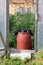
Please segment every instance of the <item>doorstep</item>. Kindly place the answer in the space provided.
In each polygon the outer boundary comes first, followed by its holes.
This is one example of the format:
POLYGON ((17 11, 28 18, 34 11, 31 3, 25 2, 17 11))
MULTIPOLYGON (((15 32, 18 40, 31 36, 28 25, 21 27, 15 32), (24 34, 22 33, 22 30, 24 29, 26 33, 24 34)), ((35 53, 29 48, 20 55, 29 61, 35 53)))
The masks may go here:
POLYGON ((31 58, 32 54, 36 53, 35 52, 35 50, 24 50, 14 49, 10 49, 10 56, 15 57, 21 57, 19 58, 23 59, 27 57, 31 58))

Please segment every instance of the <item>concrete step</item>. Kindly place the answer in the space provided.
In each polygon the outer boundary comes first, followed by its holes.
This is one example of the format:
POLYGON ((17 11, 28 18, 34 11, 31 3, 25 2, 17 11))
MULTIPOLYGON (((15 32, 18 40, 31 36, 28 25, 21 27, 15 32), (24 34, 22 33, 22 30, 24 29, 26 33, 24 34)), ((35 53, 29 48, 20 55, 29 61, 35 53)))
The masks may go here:
POLYGON ((35 52, 35 50, 24 50, 14 49, 10 49, 10 56, 15 57, 20 57, 22 59, 27 58, 25 57, 30 58, 31 58, 32 54, 36 53, 35 52))

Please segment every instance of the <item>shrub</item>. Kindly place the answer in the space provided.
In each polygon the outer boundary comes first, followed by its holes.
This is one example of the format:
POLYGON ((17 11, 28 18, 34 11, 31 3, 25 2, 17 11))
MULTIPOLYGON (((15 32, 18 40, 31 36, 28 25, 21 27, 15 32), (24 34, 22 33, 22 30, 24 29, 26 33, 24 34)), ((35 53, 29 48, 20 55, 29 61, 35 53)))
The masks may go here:
MULTIPOLYGON (((33 34, 35 30, 34 31, 35 27, 35 18, 33 13, 29 12, 24 14, 18 13, 14 15, 10 15, 9 18, 9 31, 10 29, 9 34, 9 46, 15 47, 16 45, 16 36, 15 35, 11 33, 11 31, 16 30, 20 30, 24 29, 22 30, 29 29, 32 31, 33 34)), ((32 37, 32 46, 34 46, 34 34, 32 37)))

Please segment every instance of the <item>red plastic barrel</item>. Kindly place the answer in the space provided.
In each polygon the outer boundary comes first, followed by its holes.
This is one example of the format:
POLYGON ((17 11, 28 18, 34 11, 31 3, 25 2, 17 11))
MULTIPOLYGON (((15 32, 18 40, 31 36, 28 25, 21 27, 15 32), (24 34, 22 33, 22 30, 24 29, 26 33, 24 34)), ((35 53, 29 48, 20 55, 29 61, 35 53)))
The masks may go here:
POLYGON ((31 37, 30 32, 18 32, 17 37, 17 49, 29 49, 30 50, 32 46, 31 43, 31 37))

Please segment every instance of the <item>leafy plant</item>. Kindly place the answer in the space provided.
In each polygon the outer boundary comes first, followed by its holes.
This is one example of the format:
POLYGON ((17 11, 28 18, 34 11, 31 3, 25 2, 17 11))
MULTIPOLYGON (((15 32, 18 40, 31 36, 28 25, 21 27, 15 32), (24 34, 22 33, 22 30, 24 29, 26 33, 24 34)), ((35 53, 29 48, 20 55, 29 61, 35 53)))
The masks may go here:
POLYGON ((16 35, 13 33, 9 33, 9 46, 12 47, 16 47, 16 35))
POLYGON ((36 60, 32 62, 31 61, 29 65, 42 65, 42 62, 37 60, 36 62, 36 60))
POLYGON ((17 57, 13 58, 9 58, 11 59, 5 58, 4 58, 1 64, 2 65, 25 65, 24 61, 17 57))
POLYGON ((30 60, 30 58, 29 57, 25 57, 24 60, 24 62, 26 62, 30 60))
POLYGON ((39 58, 43 58, 43 51, 41 51, 37 53, 36 57, 39 58))
POLYGON ((29 57, 27 57, 23 60, 22 60, 18 57, 11 57, 11 55, 9 59, 8 57, 10 56, 6 57, 5 55, 2 61, 1 65, 43 65, 43 59, 42 61, 39 59, 43 58, 42 54, 43 54, 42 50, 41 52, 37 53, 40 54, 38 55, 42 57, 38 57, 36 53, 35 59, 29 59, 29 57), (26 61, 29 60, 28 62, 26 61))
MULTIPOLYGON (((9 46, 11 47, 15 47, 16 45, 16 38, 15 34, 11 33, 12 31, 16 30, 20 30, 24 29, 22 30, 30 29, 32 32, 34 34, 35 29, 34 31, 35 27, 35 18, 33 13, 31 12, 29 12, 24 14, 18 13, 14 15, 9 15, 9 46)), ((32 37, 32 46, 34 46, 34 35, 32 37)))

